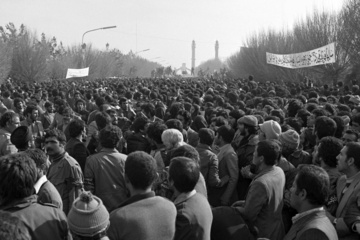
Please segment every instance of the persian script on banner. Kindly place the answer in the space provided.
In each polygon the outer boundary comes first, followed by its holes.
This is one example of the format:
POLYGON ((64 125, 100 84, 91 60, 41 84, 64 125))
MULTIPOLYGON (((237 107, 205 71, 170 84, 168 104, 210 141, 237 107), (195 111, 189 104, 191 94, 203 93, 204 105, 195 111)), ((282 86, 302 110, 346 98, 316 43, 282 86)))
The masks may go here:
POLYGON ((89 67, 81 69, 68 69, 67 72, 66 79, 70 78, 79 77, 84 77, 88 76, 89 72, 89 67))
POLYGON ((314 66, 326 64, 335 63, 336 59, 335 58, 335 43, 332 43, 325 46, 312 50, 306 52, 291 54, 282 55, 270 53, 266 52, 266 57, 267 63, 283 67, 290 68, 301 68, 314 66))

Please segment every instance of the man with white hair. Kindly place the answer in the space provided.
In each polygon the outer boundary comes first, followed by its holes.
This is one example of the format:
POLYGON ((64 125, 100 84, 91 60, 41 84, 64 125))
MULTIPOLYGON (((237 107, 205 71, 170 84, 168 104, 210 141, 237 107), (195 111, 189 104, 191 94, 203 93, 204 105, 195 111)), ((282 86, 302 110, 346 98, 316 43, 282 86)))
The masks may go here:
POLYGON ((178 147, 179 147, 186 144, 183 139, 183 135, 179 130, 175 129, 171 128, 173 129, 168 129, 163 132, 161 138, 167 150, 165 159, 163 159, 164 161, 165 166, 169 166, 170 162, 170 160, 171 152, 178 147))

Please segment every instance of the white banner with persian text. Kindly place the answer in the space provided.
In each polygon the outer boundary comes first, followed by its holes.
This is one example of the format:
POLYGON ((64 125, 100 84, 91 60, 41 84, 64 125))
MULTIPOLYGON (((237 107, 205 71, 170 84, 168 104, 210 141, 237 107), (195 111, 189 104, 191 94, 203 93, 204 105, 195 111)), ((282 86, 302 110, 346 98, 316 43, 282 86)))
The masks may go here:
POLYGON ((300 68, 309 67, 326 64, 335 63, 336 59, 335 58, 335 43, 332 43, 325 46, 312 50, 306 52, 291 54, 280 55, 266 52, 266 59, 268 64, 276 65, 282 67, 295 69, 296 68, 300 68))
POLYGON ((66 79, 71 78, 80 77, 84 77, 88 76, 89 72, 89 67, 81 69, 68 69, 67 72, 66 79))

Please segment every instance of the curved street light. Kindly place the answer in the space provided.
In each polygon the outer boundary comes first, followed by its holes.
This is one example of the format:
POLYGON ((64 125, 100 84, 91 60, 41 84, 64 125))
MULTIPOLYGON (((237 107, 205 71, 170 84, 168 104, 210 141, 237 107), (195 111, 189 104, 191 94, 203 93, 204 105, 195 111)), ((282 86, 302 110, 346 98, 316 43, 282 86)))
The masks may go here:
POLYGON ((104 27, 95 29, 89 30, 84 33, 82 37, 82 44, 83 46, 83 42, 85 34, 87 34, 87 33, 99 30, 103 30, 115 28, 118 26, 107 26, 109 27, 104 27))

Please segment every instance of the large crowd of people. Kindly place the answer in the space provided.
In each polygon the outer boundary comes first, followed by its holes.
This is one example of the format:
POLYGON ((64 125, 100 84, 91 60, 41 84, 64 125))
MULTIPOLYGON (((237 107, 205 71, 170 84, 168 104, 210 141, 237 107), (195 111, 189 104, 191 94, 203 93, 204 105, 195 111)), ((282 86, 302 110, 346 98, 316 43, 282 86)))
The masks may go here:
POLYGON ((8 81, 1 85, 0 118, 0 239, 108 239, 112 240, 125 239, 193 239, 206 240, 233 239, 310 240, 360 239, 360 90, 356 82, 346 85, 341 83, 318 86, 304 82, 258 82, 250 75, 247 79, 205 79, 200 78, 176 79, 112 79, 61 81, 30 83, 8 81))

